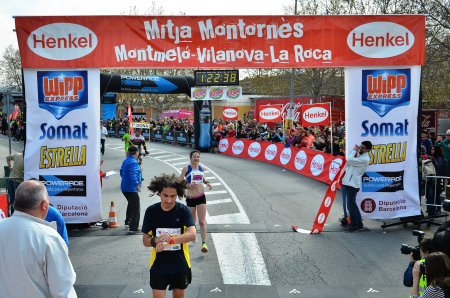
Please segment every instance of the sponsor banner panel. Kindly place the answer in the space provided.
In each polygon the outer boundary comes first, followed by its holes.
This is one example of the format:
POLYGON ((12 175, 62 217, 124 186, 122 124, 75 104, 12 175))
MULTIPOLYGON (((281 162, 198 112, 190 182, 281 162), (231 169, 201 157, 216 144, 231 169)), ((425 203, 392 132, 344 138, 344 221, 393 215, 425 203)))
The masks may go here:
POLYGON ((425 15, 337 15, 317 16, 265 15, 261 16, 74 16, 16 17, 15 24, 23 68, 140 68, 145 67, 150 69, 167 68, 285 68, 323 67, 328 64, 337 67, 365 65, 424 65, 425 49, 425 15))
POLYGON ((345 160, 332 180, 332 182, 327 190, 314 223, 310 234, 321 233, 325 224, 335 198, 340 174, 345 165, 346 161, 345 160))
POLYGON ((191 99, 194 100, 235 100, 242 99, 242 87, 192 87, 191 90, 191 99))
POLYGON ((8 203, 7 194, 4 194, 0 195, 0 220, 2 220, 6 218, 8 218, 9 213, 8 210, 8 203))
POLYGON ((263 106, 259 106, 257 110, 258 118, 257 120, 260 122, 269 122, 282 121, 282 113, 283 105, 267 105, 263 106))
POLYGON ((346 119, 347 155, 356 144, 360 145, 362 141, 369 140, 374 145, 370 154, 370 163, 361 179, 361 188, 357 196, 357 203, 360 208, 362 217, 367 218, 393 218, 420 215, 420 201, 418 181, 417 146, 417 123, 419 99, 420 73, 420 66, 403 66, 373 67, 350 67, 346 69, 346 119))
POLYGON ((293 147, 285 148, 283 144, 276 143, 274 144, 268 141, 255 141, 246 139, 224 138, 219 143, 218 149, 220 153, 228 155, 257 160, 274 164, 301 174, 310 177, 328 184, 333 180, 338 172, 343 161, 343 157, 335 156, 319 151, 293 147))
POLYGON ((27 121, 34 124, 28 126, 25 160, 25 179, 35 178, 45 185, 50 197, 50 201, 62 214, 67 223, 83 223, 101 220, 101 191, 99 178, 100 164, 100 128, 97 120, 100 116, 99 81, 100 70, 96 69, 83 70, 61 69, 57 70, 43 69, 24 69, 28 115, 27 121))
POLYGON ((223 109, 223 116, 222 118, 226 120, 238 120, 238 107, 232 107, 224 106, 223 109))
POLYGON ((302 126, 305 127, 312 126, 331 125, 330 120, 331 120, 330 111, 330 103, 321 103, 323 104, 302 105, 302 126))

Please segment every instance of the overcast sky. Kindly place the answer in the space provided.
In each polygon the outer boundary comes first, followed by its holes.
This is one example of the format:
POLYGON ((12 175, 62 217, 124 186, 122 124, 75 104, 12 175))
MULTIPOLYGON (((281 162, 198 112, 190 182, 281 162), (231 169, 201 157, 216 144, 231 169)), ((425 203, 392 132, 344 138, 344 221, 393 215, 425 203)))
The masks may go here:
MULTIPOLYGON (((143 0, 126 1, 120 0, 76 0, 72 1, 68 0, 0 0, 0 53, 2 54, 7 46, 12 44, 16 48, 18 48, 16 33, 12 31, 15 28, 13 16, 37 16, 60 15, 118 15, 122 13, 129 14, 130 6, 136 6, 142 14, 146 13, 153 1, 143 0)), ((182 11, 189 15, 258 15, 279 14, 283 14, 283 5, 294 4, 294 0, 229 0, 223 1, 201 0, 193 0, 189 1, 183 0, 155 0, 156 7, 162 6, 166 15, 177 14, 182 11)))

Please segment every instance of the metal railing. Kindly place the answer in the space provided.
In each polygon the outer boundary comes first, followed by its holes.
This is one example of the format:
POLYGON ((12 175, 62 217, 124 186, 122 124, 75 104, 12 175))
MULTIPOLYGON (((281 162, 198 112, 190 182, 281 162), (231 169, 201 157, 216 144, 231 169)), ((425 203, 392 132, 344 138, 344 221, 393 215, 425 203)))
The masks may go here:
POLYGON ((448 215, 446 212, 442 213, 443 207, 441 194, 445 191, 446 194, 446 188, 447 182, 450 177, 446 176, 426 176, 424 188, 425 202, 421 202, 421 206, 426 206, 428 213, 428 217, 443 217, 443 216, 447 217, 448 215), (440 208, 440 214, 433 212, 431 216, 429 211, 434 208, 440 208), (442 187, 442 191, 437 190, 442 187), (429 190, 429 185, 431 187, 429 190), (430 182, 427 181, 430 180, 430 182))

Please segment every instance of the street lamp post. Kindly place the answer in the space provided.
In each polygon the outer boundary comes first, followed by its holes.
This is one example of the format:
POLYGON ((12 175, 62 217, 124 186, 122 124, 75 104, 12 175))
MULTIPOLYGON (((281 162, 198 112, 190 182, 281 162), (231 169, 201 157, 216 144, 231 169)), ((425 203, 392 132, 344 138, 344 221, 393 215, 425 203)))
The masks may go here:
MULTIPOLYGON (((293 68, 292 68, 291 72, 291 76, 290 93, 290 115, 293 117, 294 113, 294 99, 294 73, 295 69, 293 68)), ((294 14, 297 15, 297 0, 295 0, 295 7, 294 14)), ((292 118, 292 123, 293 121, 293 119, 292 118)), ((291 123, 290 121, 289 123, 291 123)))

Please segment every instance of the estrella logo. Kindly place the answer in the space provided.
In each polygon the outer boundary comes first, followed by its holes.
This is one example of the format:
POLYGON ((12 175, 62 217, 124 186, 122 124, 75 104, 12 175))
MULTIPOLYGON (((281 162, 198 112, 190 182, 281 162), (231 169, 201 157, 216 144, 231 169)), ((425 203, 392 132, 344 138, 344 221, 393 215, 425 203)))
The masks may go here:
POLYGON ((383 117, 391 110, 397 107, 402 106, 409 105, 411 92, 410 89, 411 69, 379 69, 377 70, 362 70, 362 105, 370 108, 381 117, 383 117))
POLYGON ((59 120, 72 110, 86 108, 88 105, 88 94, 87 71, 37 71, 38 93, 39 107, 48 111, 53 114, 55 118, 59 120))

